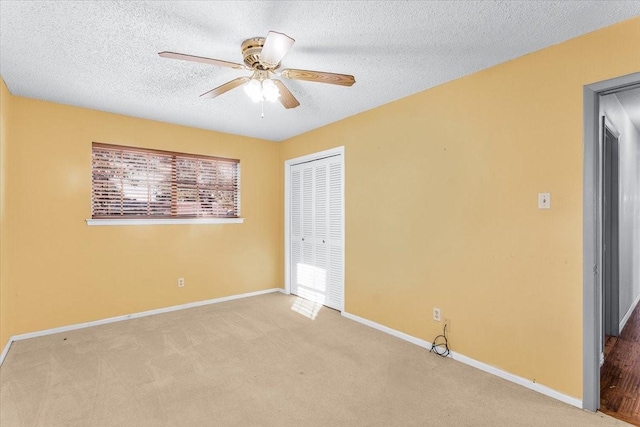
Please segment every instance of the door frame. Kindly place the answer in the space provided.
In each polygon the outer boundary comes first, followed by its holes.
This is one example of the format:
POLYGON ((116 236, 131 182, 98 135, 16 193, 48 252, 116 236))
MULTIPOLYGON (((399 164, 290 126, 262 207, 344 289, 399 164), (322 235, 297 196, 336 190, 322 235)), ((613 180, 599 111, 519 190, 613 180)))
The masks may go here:
POLYGON ((600 196, 601 164, 599 96, 612 93, 640 84, 640 72, 583 86, 583 256, 583 409, 597 411, 600 405, 600 337, 602 321, 600 293, 602 288, 601 264, 602 260, 602 204, 600 196))
POLYGON ((291 295, 290 270, 290 207, 291 185, 291 178, 290 171, 292 166, 303 163, 309 162, 339 155, 342 156, 343 169, 342 178, 342 205, 343 209, 342 232, 342 246, 343 286, 342 305, 340 311, 344 311, 345 303, 344 281, 345 267, 345 194, 345 167, 344 146, 341 146, 318 152, 287 160, 284 163, 284 262, 284 279, 285 287, 284 292, 291 295))

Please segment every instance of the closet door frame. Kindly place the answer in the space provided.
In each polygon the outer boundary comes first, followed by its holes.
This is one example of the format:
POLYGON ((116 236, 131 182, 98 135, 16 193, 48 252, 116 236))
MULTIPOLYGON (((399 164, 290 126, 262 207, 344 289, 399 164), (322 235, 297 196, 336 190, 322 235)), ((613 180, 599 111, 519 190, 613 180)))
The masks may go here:
POLYGON ((284 292, 291 295, 291 285, 290 281, 291 277, 291 255, 290 251, 291 239, 291 216, 290 207, 291 193, 291 167, 298 164, 322 159, 339 155, 342 161, 341 187, 342 189, 342 222, 341 220, 342 228, 341 232, 342 240, 342 263, 343 273, 342 296, 342 303, 339 311, 344 311, 345 303, 344 281, 345 273, 345 202, 344 198, 345 190, 345 169, 344 146, 340 146, 332 149, 310 154, 292 159, 286 160, 284 166, 284 201, 285 205, 284 226, 284 249, 285 247, 284 259, 285 263, 284 274, 285 287, 284 292))

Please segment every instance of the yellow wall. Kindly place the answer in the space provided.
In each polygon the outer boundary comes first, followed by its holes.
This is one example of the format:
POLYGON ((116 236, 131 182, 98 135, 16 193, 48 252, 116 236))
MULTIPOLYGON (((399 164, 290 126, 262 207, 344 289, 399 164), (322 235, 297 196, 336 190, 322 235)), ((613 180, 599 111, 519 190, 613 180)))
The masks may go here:
POLYGON ((444 317, 452 318, 451 344, 455 351, 575 397, 582 397, 582 85, 640 71, 640 17, 583 36, 383 106, 288 140, 282 146, 281 161, 344 144, 345 148, 346 206, 345 311, 430 341, 441 331, 442 325, 431 320, 433 306, 441 308, 444 317), (537 193, 552 193, 552 210, 537 210, 537 193))
POLYGON ((11 249, 9 256, 12 296, 11 330, 13 335, 185 303, 283 286, 282 224, 279 210, 270 208, 281 198, 279 152, 277 143, 167 124, 24 98, 15 96, 12 100, 10 151, 11 174, 9 183, 11 230, 11 249), (235 158, 241 160, 242 210, 244 224, 133 226, 86 226, 85 219, 91 216, 91 141, 235 158), (177 288, 177 277, 185 277, 185 288, 177 288))
POLYGON ((8 127, 10 112, 10 102, 12 98, 3 80, 0 77, 0 353, 4 349, 11 335, 10 310, 10 296, 8 274, 8 264, 7 260, 8 250, 8 238, 7 215, 6 207, 7 205, 7 158, 9 133, 8 127))

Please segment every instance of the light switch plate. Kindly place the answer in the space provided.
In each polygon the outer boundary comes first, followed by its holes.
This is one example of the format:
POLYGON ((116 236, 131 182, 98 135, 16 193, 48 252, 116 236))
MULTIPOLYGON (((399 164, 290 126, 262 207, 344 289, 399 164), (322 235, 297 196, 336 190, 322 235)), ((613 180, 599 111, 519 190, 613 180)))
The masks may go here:
POLYGON ((539 193, 538 196, 538 208, 541 209, 550 209, 551 207, 551 198, 550 193, 539 193))

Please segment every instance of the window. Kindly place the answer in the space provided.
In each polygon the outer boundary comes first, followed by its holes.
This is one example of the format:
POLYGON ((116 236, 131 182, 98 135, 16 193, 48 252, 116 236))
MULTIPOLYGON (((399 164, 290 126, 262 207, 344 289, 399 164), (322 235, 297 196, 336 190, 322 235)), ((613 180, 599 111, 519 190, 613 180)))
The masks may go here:
POLYGON ((239 160, 164 151, 143 149, 98 143, 92 143, 92 219, 177 219, 200 218, 239 218, 240 212, 239 178, 240 170, 239 160))

